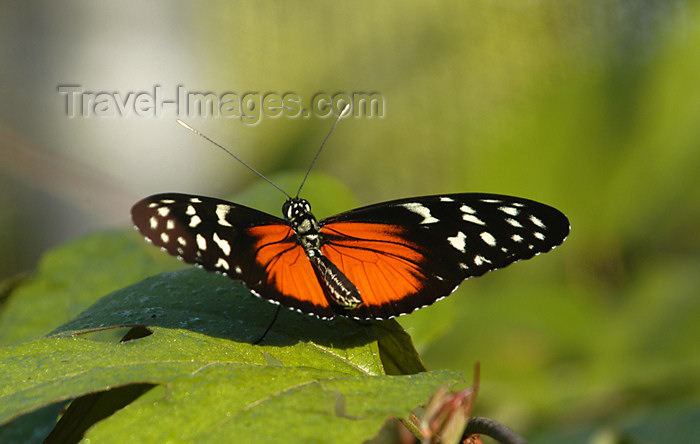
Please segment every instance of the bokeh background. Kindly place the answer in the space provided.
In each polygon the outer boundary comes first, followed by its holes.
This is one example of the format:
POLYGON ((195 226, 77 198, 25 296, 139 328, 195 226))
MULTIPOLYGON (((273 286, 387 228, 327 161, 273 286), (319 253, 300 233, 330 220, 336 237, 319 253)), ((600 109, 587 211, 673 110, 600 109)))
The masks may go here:
MULTIPOLYGON (((452 297, 402 319, 430 369, 462 369, 469 381, 475 360, 482 363, 482 385, 476 413, 492 417, 525 434, 533 443, 690 442, 700 437, 700 177, 700 12, 695 4, 681 0, 400 2, 174 2, 2 1, 0 8, 0 280, 31 271, 46 250, 96 230, 129 227, 129 206, 144 195, 171 190, 233 198, 261 180, 233 160, 176 124, 178 116, 221 143, 271 178, 304 171, 330 126, 331 118, 261 118, 256 124, 229 117, 183 116, 168 108, 158 116, 68 117, 59 85, 78 85, 86 91, 126 94, 152 91, 157 84, 171 98, 180 84, 190 91, 297 94, 306 102, 316 93, 378 93, 383 98, 383 115, 343 119, 313 171, 350 188, 358 205, 421 194, 478 191, 519 195, 551 204, 568 214, 573 227, 569 240, 554 252, 464 284, 452 297)), ((272 187, 258 199, 260 208, 279 208, 285 198, 272 187)), ((315 206, 340 211, 330 194, 315 206)))

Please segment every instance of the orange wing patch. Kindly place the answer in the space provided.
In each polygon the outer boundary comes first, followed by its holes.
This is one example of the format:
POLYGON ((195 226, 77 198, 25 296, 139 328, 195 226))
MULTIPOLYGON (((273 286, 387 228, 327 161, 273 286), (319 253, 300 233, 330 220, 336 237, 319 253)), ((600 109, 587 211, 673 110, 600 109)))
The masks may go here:
POLYGON ((338 222, 322 228, 327 241, 320 250, 356 285, 364 304, 372 311, 372 307, 393 306, 398 302, 404 301, 408 296, 415 295, 423 289, 428 278, 421 270, 421 265, 425 260, 417 245, 409 243, 403 235, 405 230, 398 226, 382 224, 347 222, 338 222))
POLYGON ((297 244, 295 236, 291 227, 283 225, 264 225, 249 228, 247 232, 255 239, 253 245, 256 263, 265 270, 267 276, 266 289, 260 294, 296 308, 303 309, 309 306, 325 308, 331 310, 311 264, 301 246, 297 244))

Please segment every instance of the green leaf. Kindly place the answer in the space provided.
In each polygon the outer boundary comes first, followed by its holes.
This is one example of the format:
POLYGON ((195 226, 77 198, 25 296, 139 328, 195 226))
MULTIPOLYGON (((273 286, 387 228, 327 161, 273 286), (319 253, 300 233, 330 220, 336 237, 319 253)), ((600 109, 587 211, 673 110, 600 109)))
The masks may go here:
POLYGON ((0 425, 0 442, 8 444, 14 443, 29 444, 37 443, 38 444, 43 443, 54 427, 61 411, 67 403, 67 401, 63 401, 39 409, 27 414, 23 415, 4 425, 0 425))
POLYGON ((73 401, 56 426, 46 440, 46 444, 57 443, 79 442, 87 429, 97 422, 111 415, 116 411, 126 406, 155 386, 154 384, 140 383, 117 387, 109 390, 82 396, 73 401))
MULTIPOLYGON (((217 338, 227 339, 251 347, 251 343, 260 339, 274 319, 277 306, 252 296, 250 292, 237 282, 220 275, 193 268, 157 275, 106 296, 76 318, 57 329, 54 333, 69 333, 118 326, 143 325, 185 329, 217 338)), ((383 374, 376 344, 368 346, 376 339, 371 326, 341 318, 331 321, 323 321, 283 308, 261 344, 274 346, 277 353, 302 359, 292 365, 306 365, 308 356, 296 354, 299 348, 312 350, 315 364, 329 357, 329 351, 340 345, 344 347, 330 353, 341 353, 350 365, 361 367, 367 374, 383 374), (312 347, 305 341, 314 340, 312 347), (326 347, 319 353, 319 347, 326 347)), ((267 356, 279 359, 284 356, 273 355, 269 348, 265 348, 267 356)), ((262 360, 256 363, 266 363, 262 360)))
POLYGON ((43 257, 34 276, 14 286, 0 315, 0 344, 13 344, 45 334, 74 317, 105 294, 133 283, 155 273, 181 268, 182 264, 148 245, 140 236, 130 231, 110 231, 87 236, 52 250, 43 257))
POLYGON ((411 338, 398 322, 392 321, 374 323, 375 331, 378 336, 378 344, 384 369, 387 374, 397 375, 406 374, 414 374, 427 371, 412 343, 411 338))
POLYGON ((287 442, 307 442, 312 439, 334 442, 359 442, 374 435, 389 415, 404 416, 412 409, 425 401, 438 386, 458 380, 455 372, 436 372, 407 376, 370 376, 356 366, 335 363, 334 359, 320 360, 320 365, 287 366, 297 360, 282 351, 287 347, 268 347, 268 353, 275 355, 282 365, 267 365, 264 353, 254 346, 211 337, 189 331, 154 327, 152 336, 124 343, 95 342, 77 336, 45 338, 18 346, 0 349, 0 361, 5 369, 0 386, 0 421, 6 421, 19 413, 60 400, 128 384, 143 383, 159 384, 165 388, 155 399, 132 404, 100 422, 86 436, 104 442, 135 441, 152 442, 224 439, 230 435, 251 443, 256 438, 283 439, 287 442))
MULTIPOLYGON (((234 341, 235 346, 226 345, 227 349, 240 351, 242 362, 261 364, 280 361, 288 365, 312 365, 345 370, 349 367, 367 374, 384 374, 372 326, 341 318, 330 321, 324 321, 283 308, 259 347, 252 345, 261 338, 274 319, 277 306, 255 297, 239 283, 220 275, 193 268, 184 270, 157 275, 106 296, 80 315, 53 332, 63 335, 109 327, 140 325, 182 329, 203 334, 214 339, 234 341), (261 349, 263 354, 252 352, 261 349)), ((209 342, 206 347, 214 347, 219 342, 209 342)))
MULTIPOLYGON (((86 437, 108 442, 126 439, 157 443, 167 440, 221 439, 235 435, 244 440, 259 437, 307 442, 311 439, 335 442, 359 442, 375 435, 389 415, 404 416, 427 399, 438 386, 457 383, 460 377, 456 372, 425 372, 409 376, 385 376, 385 362, 399 362, 389 368, 394 373, 424 369, 403 330, 393 321, 370 325, 341 318, 328 322, 282 308, 274 324, 259 345, 253 343, 260 339, 274 318, 276 306, 252 296, 242 285, 222 276, 194 268, 157 275, 106 296, 48 337, 0 350, 0 424, 60 401, 137 384, 152 384, 158 387, 105 419, 95 415, 86 437), (121 343, 94 335, 96 330, 144 324, 152 334, 142 332, 132 340, 121 343), (129 439, 117 430, 130 430, 129 439)), ((102 399, 124 400, 123 394, 105 395, 80 399, 83 404, 102 399)), ((87 429, 90 420, 76 418, 69 428, 87 429)), ((103 401, 99 408, 114 411, 117 401, 103 401)))

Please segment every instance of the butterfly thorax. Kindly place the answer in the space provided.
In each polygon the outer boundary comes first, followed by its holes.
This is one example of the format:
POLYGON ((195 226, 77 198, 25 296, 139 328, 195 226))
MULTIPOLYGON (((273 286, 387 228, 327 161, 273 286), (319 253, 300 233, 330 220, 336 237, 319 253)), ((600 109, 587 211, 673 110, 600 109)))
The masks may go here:
POLYGON ((284 203, 282 210, 284 217, 294 231, 298 241, 305 251, 319 280, 324 283, 323 291, 331 305, 343 309, 353 309, 357 307, 363 302, 358 289, 342 272, 338 267, 322 254, 321 248, 323 239, 320 225, 311 212, 308 201, 298 198, 292 198, 284 203))
POLYGON ((293 198, 283 204, 283 212, 285 220, 291 225, 296 235, 301 246, 310 257, 320 255, 321 239, 320 225, 311 212, 309 203, 305 199, 293 198))

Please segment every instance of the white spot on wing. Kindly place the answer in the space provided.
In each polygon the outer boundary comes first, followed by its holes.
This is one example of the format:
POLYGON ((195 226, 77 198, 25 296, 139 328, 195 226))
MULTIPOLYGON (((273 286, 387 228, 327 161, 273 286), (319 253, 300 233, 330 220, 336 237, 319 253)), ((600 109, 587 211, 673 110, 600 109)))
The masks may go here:
POLYGON ((464 214, 462 217, 465 221, 481 225, 485 225, 485 224, 482 220, 475 216, 471 214, 464 214))
POLYGON ((496 244, 496 240, 492 234, 488 232, 485 231, 480 234, 481 239, 487 244, 493 248, 496 244))
POLYGON ((173 219, 170 219, 166 221, 166 228, 167 230, 171 230, 174 229, 175 225, 175 223, 173 219))
POLYGON ((167 207, 159 207, 157 211, 158 214, 163 217, 167 217, 169 215, 170 211, 171 210, 167 207))
POLYGON ((207 243, 205 238, 199 233, 196 236, 196 241, 197 245, 200 250, 205 251, 207 248, 207 243))
POLYGON ((506 218, 508 219, 505 219, 507 223, 514 227, 518 228, 522 228, 522 226, 517 220, 510 218, 506 218))
POLYGON ((430 212, 430 209, 419 203, 407 203, 402 205, 404 208, 421 216, 425 219, 419 223, 423 224, 427 224, 439 222, 439 220, 433 217, 430 212))
POLYGON ((473 208, 467 205, 463 205, 460 207, 460 211, 470 214, 475 214, 476 212, 473 208))
POLYGON ((505 206, 500 206, 502 207, 497 208, 501 211, 511 216, 516 216, 519 214, 519 210, 517 208, 505 206))
POLYGON ((219 246, 223 253, 227 256, 229 256, 231 252, 231 248, 230 244, 227 240, 223 239, 220 238, 216 232, 215 232, 213 236, 213 239, 215 243, 219 246))
POLYGON ((460 231, 456 236, 447 238, 448 242, 456 249, 464 253, 466 250, 466 235, 460 231))
POLYGON ((511 237, 511 239, 515 242, 519 243, 523 241, 523 237, 518 234, 513 234, 511 237))
POLYGON ((190 202, 195 203, 202 203, 201 199, 200 199, 196 197, 192 197, 191 199, 190 197, 190 202))
POLYGON ((227 270, 229 270, 229 263, 225 260, 222 258, 218 258, 217 262, 215 265, 215 267, 219 268, 223 268, 222 267, 227 270))
POLYGON ((193 215, 190 220, 189 226, 193 228, 199 225, 202 221, 200 217, 196 215, 193 215))
POLYGON ((175 203, 175 200, 171 199, 163 199, 159 202, 162 204, 171 204, 175 203))
POLYGON ((218 219, 218 223, 223 226, 232 227, 232 225, 225 219, 231 207, 228 205, 222 204, 218 204, 216 208, 216 212, 218 219))
POLYGON ((441 202, 454 202, 454 200, 452 198, 448 197, 441 197, 439 198, 441 202))
POLYGON ((169 242, 169 235, 167 233, 163 232, 160 235, 160 237, 164 244, 169 242))
POLYGON ((178 244, 183 245, 181 246, 186 246, 187 244, 186 239, 184 237, 180 236, 177 239, 178 244))
POLYGON ((189 205, 188 204, 185 214, 191 216, 196 214, 196 211, 194 207, 195 206, 189 205))
POLYGON ((155 216, 151 216, 149 220, 150 226, 151 229, 154 230, 157 228, 158 224, 157 218, 155 216))
POLYGON ((155 202, 152 202, 148 204, 148 208, 154 208, 159 206, 159 204, 155 202))
POLYGON ((474 258, 474 262, 476 266, 480 266, 485 263, 491 263, 491 261, 480 255, 476 255, 474 258))
POLYGON ((533 215, 529 215, 531 216, 529 218, 531 222, 541 228, 546 229, 546 227, 545 225, 540 219, 533 215))
POLYGON ((545 240, 545 235, 543 233, 539 232, 534 232, 534 236, 538 239, 541 240, 545 240))
POLYGON ((488 203, 500 203, 503 201, 496 199, 481 199, 481 202, 488 203))
POLYGON ((242 270, 240 266, 236 266, 234 269, 235 273, 237 274, 241 274, 242 272, 242 270))

